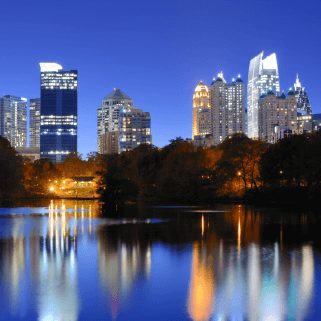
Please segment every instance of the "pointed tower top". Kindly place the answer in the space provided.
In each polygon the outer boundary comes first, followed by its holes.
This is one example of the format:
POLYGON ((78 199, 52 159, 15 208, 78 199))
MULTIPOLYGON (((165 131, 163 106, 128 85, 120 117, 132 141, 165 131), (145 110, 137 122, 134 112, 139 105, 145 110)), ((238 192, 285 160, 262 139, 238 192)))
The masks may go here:
POLYGON ((294 85, 294 89, 297 90, 298 88, 302 88, 299 78, 299 74, 297 72, 296 77, 296 81, 294 85))

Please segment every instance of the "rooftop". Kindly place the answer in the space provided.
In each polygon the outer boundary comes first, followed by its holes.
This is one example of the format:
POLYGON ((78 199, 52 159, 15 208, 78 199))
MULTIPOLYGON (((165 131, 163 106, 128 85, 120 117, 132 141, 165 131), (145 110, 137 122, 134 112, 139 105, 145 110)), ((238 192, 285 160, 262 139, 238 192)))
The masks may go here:
POLYGON ((130 100, 132 99, 119 89, 118 88, 114 88, 114 90, 108 95, 103 99, 107 100, 109 99, 122 100, 130 100))

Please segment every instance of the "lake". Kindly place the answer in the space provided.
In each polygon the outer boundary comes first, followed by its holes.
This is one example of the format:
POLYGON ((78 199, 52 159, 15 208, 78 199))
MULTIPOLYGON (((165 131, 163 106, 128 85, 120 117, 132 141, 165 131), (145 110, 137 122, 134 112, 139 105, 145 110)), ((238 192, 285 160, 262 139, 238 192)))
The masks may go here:
POLYGON ((258 321, 299 320, 321 320, 321 214, 297 210, 260 209, 248 206, 220 204, 211 206, 156 206, 140 204, 128 207, 119 215, 101 214, 100 204, 95 201, 54 200, 29 204, 18 204, 10 208, 0 208, 0 297, 1 301, 0 320, 72 321, 77 320, 175 321, 240 320, 258 321))

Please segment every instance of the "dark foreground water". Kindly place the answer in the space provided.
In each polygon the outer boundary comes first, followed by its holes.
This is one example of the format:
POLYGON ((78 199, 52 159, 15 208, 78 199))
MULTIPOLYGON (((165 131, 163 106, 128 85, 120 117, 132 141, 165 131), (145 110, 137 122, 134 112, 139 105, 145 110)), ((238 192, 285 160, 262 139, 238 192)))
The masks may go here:
POLYGON ((262 210, 236 205, 218 205, 212 208, 196 207, 130 207, 121 217, 101 217, 98 203, 86 201, 53 201, 41 206, 6 208, 0 208, 0 320, 13 320, 72 321, 77 320, 177 321, 192 320, 196 321, 219 320, 232 321, 247 320, 251 321, 306 320, 321 320, 321 216, 312 213, 277 210, 262 210))

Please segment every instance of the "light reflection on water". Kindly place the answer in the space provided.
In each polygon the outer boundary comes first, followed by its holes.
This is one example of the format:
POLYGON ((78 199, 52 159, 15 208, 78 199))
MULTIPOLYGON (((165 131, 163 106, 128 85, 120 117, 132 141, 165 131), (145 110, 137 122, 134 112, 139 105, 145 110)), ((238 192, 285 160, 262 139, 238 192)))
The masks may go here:
POLYGON ((272 211, 258 211, 242 206, 217 206, 212 209, 199 209, 195 212, 183 207, 160 207, 133 209, 122 218, 101 218, 99 203, 91 201, 51 201, 48 207, 8 209, 0 209, 0 297, 2 304, 0 320, 131 320, 192 320, 196 321, 221 320, 317 320, 321 310, 318 298, 321 294, 320 242, 316 239, 321 225, 318 215, 295 214, 287 215, 272 211))

